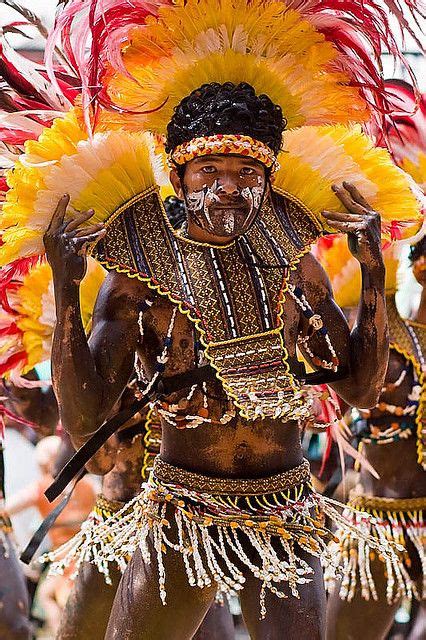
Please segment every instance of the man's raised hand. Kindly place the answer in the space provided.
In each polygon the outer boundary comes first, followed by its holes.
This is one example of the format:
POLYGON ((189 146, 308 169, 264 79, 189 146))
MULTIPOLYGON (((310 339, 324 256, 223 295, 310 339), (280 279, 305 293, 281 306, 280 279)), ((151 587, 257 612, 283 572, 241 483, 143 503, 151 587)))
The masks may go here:
POLYGON ((64 195, 59 201, 47 230, 44 235, 44 244, 48 261, 51 267, 56 281, 80 283, 86 273, 87 257, 87 249, 90 244, 105 235, 106 229, 102 223, 87 226, 79 228, 81 224, 87 222, 93 215, 94 211, 90 209, 81 213, 73 219, 65 221, 65 216, 70 199, 68 195, 64 195))
POLYGON ((323 215, 330 227, 334 229, 336 233, 347 233, 349 248, 352 254, 360 263, 372 268, 382 265, 380 216, 372 208, 355 186, 344 181, 342 186, 333 185, 332 189, 347 210, 346 212, 338 212, 324 211, 323 215))

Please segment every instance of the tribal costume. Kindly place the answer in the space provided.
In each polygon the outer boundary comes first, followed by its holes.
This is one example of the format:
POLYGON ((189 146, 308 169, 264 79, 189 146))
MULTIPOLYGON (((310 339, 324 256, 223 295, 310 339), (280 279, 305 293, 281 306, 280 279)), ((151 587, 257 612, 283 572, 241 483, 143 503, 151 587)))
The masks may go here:
MULTIPOLYGON (((163 564, 163 553, 170 548, 182 554, 189 583, 201 587, 216 583, 219 591, 224 594, 234 593, 243 588, 245 580, 243 573, 247 569, 262 582, 261 615, 267 614, 264 603, 265 590, 269 589, 279 597, 287 597, 277 588, 276 583, 287 583, 293 596, 298 596, 298 586, 309 580, 312 570, 300 556, 300 549, 319 558, 328 566, 335 566, 333 555, 327 551, 327 543, 334 536, 325 526, 324 517, 328 516, 365 543, 385 554, 391 567, 398 563, 385 533, 380 531, 375 540, 351 527, 332 505, 313 490, 310 481, 309 465, 306 460, 298 467, 275 476, 252 480, 225 479, 213 478, 186 471, 168 464, 157 458, 151 475, 141 494, 104 522, 91 531, 91 538, 100 552, 91 559, 102 573, 106 571, 106 560, 116 562, 122 569, 137 548, 148 564, 152 559, 147 543, 148 536, 153 535, 158 572, 161 599, 166 605, 166 577, 163 564)), ((395 548, 400 548, 395 540, 395 548)))
MULTIPOLYGON (((351 494, 343 515, 351 521, 356 530, 362 530, 364 534, 379 538, 382 534, 402 545, 404 550, 399 552, 399 563, 393 567, 384 562, 383 569, 386 573, 386 597, 389 604, 396 602, 402 597, 426 599, 426 524, 424 517, 426 506, 426 498, 390 498, 361 494, 358 489, 351 494), (419 589, 410 575, 413 553, 418 557, 418 563, 421 568, 423 586, 419 589), (372 516, 373 520, 367 519, 366 513, 372 516), (407 554, 407 547, 411 550, 411 554, 407 554)), ((425 469, 424 460, 424 415, 423 350, 426 345, 426 328, 410 321, 404 320, 399 316, 393 295, 387 297, 388 318, 391 343, 390 348, 406 357, 406 367, 396 381, 388 384, 386 388, 397 388, 404 380, 408 372, 414 373, 414 383, 405 407, 379 402, 376 408, 384 415, 372 417, 369 411, 360 412, 365 424, 362 431, 357 431, 361 453, 365 444, 383 446, 405 439, 417 436, 418 463, 425 469)), ((330 550, 337 557, 341 567, 343 578, 340 591, 340 598, 350 601, 354 598, 356 587, 360 584, 362 597, 366 600, 378 598, 375 582, 371 572, 371 561, 376 555, 368 545, 352 533, 339 529, 336 533, 338 543, 331 543, 330 550)))
MULTIPOLYGON (((381 215, 383 235, 389 240, 414 234, 423 223, 417 192, 405 175, 395 168, 387 151, 376 148, 360 127, 373 115, 380 120, 387 109, 383 81, 357 30, 371 43, 377 56, 384 36, 383 14, 374 3, 353 3, 346 14, 338 5, 322 16, 321 3, 274 2, 270 0, 190 0, 181 4, 136 2, 132 15, 92 4, 89 13, 71 0, 60 15, 48 46, 50 52, 62 33, 66 51, 73 51, 72 25, 82 19, 81 35, 92 33, 90 60, 81 60, 82 36, 70 66, 83 75, 81 102, 25 146, 25 152, 8 176, 9 189, 0 219, 3 243, 0 249, 1 263, 43 252, 42 237, 60 196, 68 191, 72 209, 96 211, 90 222, 105 222, 107 233, 91 250, 104 267, 137 278, 175 305, 152 379, 147 379, 140 362, 135 362, 143 395, 151 394, 168 361, 177 312, 184 313, 195 326, 197 365, 209 364, 227 396, 222 416, 210 416, 208 393, 196 415, 179 416, 198 386, 193 385, 179 407, 160 398, 153 401, 165 423, 180 428, 208 428, 209 423, 227 424, 237 413, 248 422, 260 418, 303 421, 311 415, 311 399, 305 388, 302 364, 290 356, 284 340, 283 309, 290 296, 310 324, 311 334, 302 344, 319 370, 337 372, 339 363, 325 325, 289 277, 313 243, 328 228, 322 210, 345 210, 331 189, 333 182, 352 181, 381 215), (175 232, 166 218, 158 186, 163 178, 166 151, 169 163, 178 171, 192 159, 210 154, 243 156, 257 161, 274 180, 268 196, 256 186, 247 189, 244 196, 257 214, 248 231, 223 246, 189 240, 184 228, 175 232), (209 114, 181 127, 184 136, 174 145, 167 133, 177 111, 210 91, 212 96, 243 93, 264 106, 259 115, 280 121, 278 141, 267 136, 269 122, 261 123, 257 139, 243 121, 230 130, 225 111, 209 114), (316 333, 329 351, 327 359, 316 356, 308 341, 316 333), (289 126, 280 139, 284 122, 289 126)), ((210 478, 168 465, 159 458, 140 495, 110 518, 90 529, 92 558, 102 572, 111 558, 122 566, 137 547, 148 563, 151 559, 146 537, 153 536, 162 602, 167 600, 162 554, 168 546, 182 555, 189 583, 203 587, 215 582, 226 593, 242 588, 247 570, 262 581, 262 615, 266 588, 283 597, 275 584, 285 582, 295 596, 312 571, 299 555, 301 550, 334 565, 325 543, 333 536, 324 526, 325 514, 352 534, 356 529, 310 486, 308 463, 279 475, 255 480, 210 478), (258 556, 258 564, 247 555, 246 546, 258 556)), ((366 539, 361 530, 360 538, 386 557, 391 566, 396 562, 395 545, 384 536, 366 539)), ((201 202, 215 198, 214 188, 204 189, 196 195, 201 202)), ((140 330, 144 313, 153 301, 141 301, 140 330)))
MULTIPOLYGON (((407 394, 405 407, 382 401, 371 411, 359 410, 359 419, 354 422, 354 432, 359 442, 359 451, 363 454, 365 445, 384 446, 410 438, 416 438, 417 463, 426 471, 425 360, 426 326, 400 317, 395 301, 399 251, 384 251, 386 270, 387 310, 390 336, 390 349, 405 358, 405 366, 397 380, 387 383, 383 389, 384 393, 396 391, 409 376, 414 382, 407 394)), ((383 568, 386 578, 386 598, 389 604, 400 601, 401 597, 426 599, 426 497, 391 498, 364 494, 358 486, 350 495, 344 515, 349 518, 354 526, 368 535, 378 536, 384 533, 404 547, 399 553, 399 564, 393 569, 383 561, 383 568), (421 571, 422 580, 420 587, 410 573, 414 558, 421 571), (365 517, 365 512, 374 517, 374 521, 365 517)), ((394 100, 401 112, 395 119, 395 128, 390 131, 392 149, 399 166, 409 169, 412 176, 424 190, 426 184, 425 175, 426 139, 424 135, 426 104, 423 96, 417 113, 410 115, 415 110, 416 98, 414 90, 406 82, 391 81, 387 83, 394 93, 394 100)), ((343 575, 340 593, 342 599, 353 601, 358 585, 364 600, 378 600, 377 588, 371 570, 371 564, 376 555, 370 547, 350 533, 339 530, 335 533, 340 542, 331 544, 331 551, 339 557, 343 575)), ((337 238, 329 245, 323 239, 317 255, 330 276, 338 303, 348 308, 357 304, 356 295, 360 288, 359 268, 347 253, 342 238, 337 238)), ((426 475, 423 484, 426 489, 426 475)))

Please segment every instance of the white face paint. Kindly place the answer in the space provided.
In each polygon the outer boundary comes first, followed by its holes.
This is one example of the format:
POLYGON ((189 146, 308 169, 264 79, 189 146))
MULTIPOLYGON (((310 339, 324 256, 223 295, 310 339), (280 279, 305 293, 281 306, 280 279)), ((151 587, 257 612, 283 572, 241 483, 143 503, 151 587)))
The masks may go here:
POLYGON ((234 207, 230 204, 229 208, 215 209, 213 205, 221 202, 220 184, 217 178, 211 186, 203 185, 203 189, 198 191, 187 191, 185 195, 187 209, 192 215, 197 225, 213 234, 221 236, 233 236, 237 227, 241 229, 243 234, 248 222, 258 211, 261 205, 265 189, 265 183, 261 176, 257 176, 257 186, 241 188, 236 199, 240 203, 234 207))
POLYGON ((259 175, 257 178, 257 186, 251 187, 248 186, 242 189, 241 196, 250 203, 250 210, 247 219, 251 217, 256 210, 257 212, 261 205, 264 192, 264 183, 261 177, 259 175))

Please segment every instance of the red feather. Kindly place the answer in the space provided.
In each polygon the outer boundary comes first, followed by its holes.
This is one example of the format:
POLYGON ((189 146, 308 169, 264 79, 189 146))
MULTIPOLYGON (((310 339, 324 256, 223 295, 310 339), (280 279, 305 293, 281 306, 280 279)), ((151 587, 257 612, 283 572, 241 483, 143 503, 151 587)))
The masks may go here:
POLYGON ((45 64, 51 80, 58 90, 57 75, 54 68, 55 47, 59 46, 65 53, 75 73, 81 78, 82 92, 82 102, 89 130, 94 126, 100 104, 100 93, 102 89, 102 79, 111 65, 123 73, 127 73, 121 60, 121 47, 132 27, 144 25, 148 15, 157 15, 159 6, 171 3, 171 0, 154 1, 144 0, 93 0, 89 3, 82 0, 69 0, 58 15, 53 29, 47 41, 45 53, 45 64))

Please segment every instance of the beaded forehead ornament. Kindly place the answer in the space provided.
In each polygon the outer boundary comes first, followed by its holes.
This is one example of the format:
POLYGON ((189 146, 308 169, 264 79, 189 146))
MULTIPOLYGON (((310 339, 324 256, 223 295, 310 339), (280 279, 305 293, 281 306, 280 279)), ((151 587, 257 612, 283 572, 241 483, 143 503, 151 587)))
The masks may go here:
POLYGON ((275 154, 272 149, 265 144, 246 135, 217 134, 215 135, 198 137, 176 147, 170 155, 172 162, 178 165, 184 164, 198 157, 209 155, 229 155, 234 154, 248 157, 262 163, 268 168, 272 167, 277 170, 278 166, 275 154))

